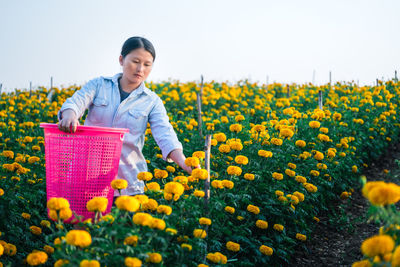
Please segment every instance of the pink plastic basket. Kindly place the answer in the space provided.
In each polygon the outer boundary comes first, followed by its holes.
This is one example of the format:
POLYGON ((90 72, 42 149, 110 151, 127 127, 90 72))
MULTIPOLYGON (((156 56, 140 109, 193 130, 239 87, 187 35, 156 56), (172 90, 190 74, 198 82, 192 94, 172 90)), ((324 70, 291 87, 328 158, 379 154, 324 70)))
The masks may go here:
MULTIPOLYGON (((108 204, 106 213, 110 212, 112 206, 114 191, 110 184, 112 180, 116 178, 118 170, 124 134, 130 130, 122 128, 97 127, 91 126, 78 126, 76 133, 66 133, 59 130, 57 124, 41 123, 40 127, 44 128, 45 144, 46 178, 46 182, 47 200, 53 197, 61 197, 65 198, 69 201, 71 210, 77 214, 84 217, 83 220, 94 217, 94 213, 86 210, 86 203, 94 197, 104 197, 108 199, 108 204)), ((75 222, 74 216, 66 222, 75 222)))

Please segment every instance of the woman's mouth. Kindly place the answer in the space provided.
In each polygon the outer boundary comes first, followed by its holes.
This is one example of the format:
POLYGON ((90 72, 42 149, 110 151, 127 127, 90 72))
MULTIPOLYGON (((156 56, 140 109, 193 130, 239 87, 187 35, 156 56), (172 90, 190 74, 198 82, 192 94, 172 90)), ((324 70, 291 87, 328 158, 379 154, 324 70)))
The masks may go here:
POLYGON ((139 74, 135 74, 133 75, 137 78, 141 78, 142 76, 139 74))

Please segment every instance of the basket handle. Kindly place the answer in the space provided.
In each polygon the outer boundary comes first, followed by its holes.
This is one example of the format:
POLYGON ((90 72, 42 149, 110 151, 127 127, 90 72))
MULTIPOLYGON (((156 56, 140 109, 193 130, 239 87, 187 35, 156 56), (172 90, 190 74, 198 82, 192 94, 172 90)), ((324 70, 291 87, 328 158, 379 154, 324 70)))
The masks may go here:
POLYGON ((120 136, 120 140, 123 141, 124 137, 124 133, 121 133, 120 136))

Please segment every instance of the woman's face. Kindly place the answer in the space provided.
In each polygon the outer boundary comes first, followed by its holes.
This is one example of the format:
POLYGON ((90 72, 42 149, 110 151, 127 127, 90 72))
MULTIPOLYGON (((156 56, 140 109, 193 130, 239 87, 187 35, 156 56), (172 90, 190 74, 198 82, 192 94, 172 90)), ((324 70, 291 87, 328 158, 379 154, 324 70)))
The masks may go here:
POLYGON ((153 63, 153 56, 147 51, 143 48, 139 48, 134 50, 133 50, 128 54, 124 57, 120 56, 119 60, 121 65, 123 69, 123 76, 122 78, 126 80, 129 84, 133 84, 138 85, 145 80, 146 80, 151 71, 153 63))

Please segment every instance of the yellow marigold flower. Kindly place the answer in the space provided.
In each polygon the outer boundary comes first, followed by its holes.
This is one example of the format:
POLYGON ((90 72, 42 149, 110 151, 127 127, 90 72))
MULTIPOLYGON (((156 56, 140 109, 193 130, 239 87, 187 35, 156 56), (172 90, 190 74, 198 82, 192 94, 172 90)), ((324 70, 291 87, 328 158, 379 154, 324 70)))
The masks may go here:
POLYGON ((320 122, 316 121, 310 121, 309 123, 309 127, 314 128, 320 128, 320 122))
POLYGON ((14 158, 14 152, 9 150, 6 150, 2 152, 2 155, 5 157, 12 159, 14 158))
POLYGON ((236 252, 238 252, 240 249, 240 244, 230 241, 229 240, 226 244, 226 248, 231 251, 236 252))
POLYGON ((237 220, 241 221, 244 220, 244 217, 241 216, 237 216, 237 220))
POLYGON ((352 171, 353 173, 357 173, 358 171, 358 167, 355 165, 352 166, 352 171))
POLYGON ((86 207, 88 211, 94 212, 99 211, 101 212, 105 212, 108 204, 108 199, 104 197, 95 197, 93 198, 87 202, 86 207))
POLYGON ((235 161, 237 164, 246 165, 247 165, 249 161, 247 157, 245 156, 239 155, 235 157, 235 161))
POLYGON ((258 215, 260 211, 259 207, 249 204, 247 207, 247 210, 252 213, 257 215, 257 213, 258 215))
POLYGON ((400 187, 397 185, 393 183, 384 183, 386 184, 376 185, 370 189, 367 196, 372 205, 388 205, 396 203, 400 200, 400 187))
POLYGON ((369 260, 367 259, 364 260, 355 262, 352 265, 352 267, 370 267, 372 266, 369 260))
POLYGON ((91 236, 87 231, 81 230, 70 230, 65 237, 66 239, 67 244, 75 246, 78 246, 82 248, 89 246, 92 242, 91 236))
POLYGON ((149 181, 153 178, 153 174, 149 172, 139 172, 137 176, 137 179, 140 180, 145 181, 149 181))
POLYGON ((36 251, 29 254, 26 259, 27 263, 31 266, 35 266, 40 265, 46 263, 48 259, 48 255, 44 252, 40 251, 36 251))
POLYGON ((22 213, 21 215, 24 219, 29 220, 31 217, 31 215, 27 213, 22 213))
POLYGON ((229 145, 231 149, 236 151, 240 151, 244 148, 243 147, 242 143, 237 141, 232 141, 234 142, 230 142, 229 145))
POLYGON ((294 134, 294 133, 291 129, 287 128, 281 128, 280 131, 280 135, 284 137, 291 138, 294 134))
POLYGON ((197 238, 201 238, 204 239, 207 235, 206 231, 202 229, 195 229, 193 232, 193 236, 197 238))
POLYGON ((193 193, 194 196, 199 197, 204 197, 205 196, 205 192, 200 190, 195 190, 193 193))
POLYGON ((295 177, 295 180, 300 183, 306 183, 307 181, 307 179, 305 177, 301 176, 300 177, 299 175, 295 177))
POLYGON ((312 175, 316 177, 320 175, 320 173, 319 172, 315 170, 311 170, 310 173, 310 175, 312 175))
POLYGON ((154 169, 154 178, 160 179, 164 179, 168 177, 168 172, 166 170, 154 169))
POLYGON ((297 205, 299 202, 299 198, 298 200, 297 196, 293 195, 290 195, 290 200, 293 205, 297 205))
POLYGON ((226 206, 224 209, 225 211, 231 214, 234 214, 235 212, 235 208, 234 208, 230 206, 226 206))
POLYGON ((302 148, 306 146, 306 142, 302 140, 297 140, 295 143, 296 146, 301 147, 302 147, 302 148))
POLYGON ((60 210, 65 208, 69 208, 70 206, 68 200, 64 198, 58 198, 54 197, 50 199, 49 200, 47 203, 47 208, 53 210, 60 210))
POLYGON ((177 234, 177 230, 175 229, 170 228, 166 228, 165 231, 165 232, 170 233, 174 235, 177 234))
POLYGON ((40 151, 41 150, 40 146, 36 145, 34 145, 33 147, 32 145, 32 150, 35 151, 40 151))
POLYGON ((294 171, 290 169, 286 169, 285 172, 285 174, 289 176, 290 177, 294 177, 296 175, 295 171, 294 171))
POLYGON ((144 203, 142 203, 142 209, 145 210, 149 210, 153 211, 157 210, 158 206, 158 202, 154 199, 148 199, 148 201, 144 203))
POLYGON ((146 261, 153 263, 157 263, 156 264, 161 262, 162 260, 162 255, 158 253, 147 253, 148 257, 146 261))
POLYGON ((261 245, 259 249, 260 252, 265 255, 270 256, 273 254, 273 249, 270 247, 263 245, 261 245))
POLYGON ((137 224, 138 225, 146 226, 150 226, 152 222, 153 218, 150 214, 141 212, 136 212, 132 219, 133 223, 137 224))
POLYGON ((86 260, 82 260, 80 263, 79 267, 100 267, 100 263, 96 260, 88 260, 84 259, 86 260))
POLYGON ((42 233, 42 229, 40 227, 34 226, 30 226, 30 230, 33 234, 38 235, 40 235, 42 233))
POLYGON ((131 235, 133 236, 129 236, 124 239, 124 245, 129 245, 136 246, 138 242, 138 236, 136 235, 131 235))
POLYGON ((33 156, 28 158, 28 163, 32 164, 36 162, 40 161, 40 158, 36 156, 33 156))
POLYGON ((49 228, 51 224, 50 221, 46 220, 42 220, 40 223, 40 224, 42 227, 46 227, 49 228))
POLYGON ((128 184, 126 180, 124 179, 114 179, 111 183, 111 187, 116 190, 120 189, 124 189, 127 188, 128 184))
POLYGON ((305 198, 304 196, 305 195, 297 191, 296 191, 292 194, 297 197, 300 202, 303 202, 305 198))
POLYGON ((295 170, 297 166, 295 165, 297 164, 289 163, 288 162, 287 166, 292 169, 295 170))
POLYGON ((222 153, 229 153, 231 150, 230 146, 225 144, 221 144, 219 147, 219 151, 222 153))
POLYGON ((257 220, 256 222, 256 226, 261 229, 267 229, 268 227, 268 222, 263 220, 257 220))
POLYGON ((361 250, 364 255, 371 258, 372 257, 379 255, 383 255, 387 253, 390 253, 394 249, 395 243, 391 236, 387 235, 376 235, 371 237, 364 240, 361 246, 361 250))
POLYGON ((340 198, 340 199, 344 200, 348 198, 349 196, 349 192, 344 191, 344 192, 341 193, 340 198))
POLYGON ((258 153, 259 156, 267 158, 270 157, 274 156, 273 155, 273 153, 269 151, 263 150, 259 150, 258 153))
POLYGON ((320 219, 314 216, 313 219, 314 220, 317 222, 321 221, 320 220, 320 219))
POLYGON ((214 133, 214 138, 219 142, 225 142, 227 139, 226 135, 223 133, 216 133, 215 135, 214 133))
POLYGON ((280 224, 274 224, 273 229, 275 229, 277 231, 282 232, 284 230, 284 226, 280 224))
POLYGON ((142 261, 139 259, 135 257, 126 257, 124 263, 126 267, 141 267, 142 265, 142 261))
POLYGON ((341 157, 345 157, 346 155, 346 153, 344 152, 342 152, 338 155, 341 157))
POLYGON ((174 167, 172 166, 167 166, 166 169, 168 172, 173 173, 176 171, 174 167))
POLYGON ((235 117, 235 121, 238 122, 240 122, 246 119, 244 117, 243 115, 238 115, 235 117))
POLYGON ((234 166, 230 166, 227 168, 227 172, 229 175, 233 175, 240 176, 242 172, 242 169, 240 167, 234 166))
POLYGON ((329 130, 329 129, 325 127, 321 127, 320 129, 320 133, 321 132, 325 134, 328 134, 329 130))
POLYGON ((150 228, 161 230, 164 230, 166 226, 166 224, 164 220, 156 218, 153 218, 149 226, 150 226, 150 228))
POLYGON ((100 221, 104 221, 108 222, 112 224, 113 223, 115 219, 111 214, 108 214, 103 216, 98 220, 100 221))
POLYGON ((211 225, 212 222, 211 219, 203 217, 202 216, 199 220, 199 224, 202 225, 211 225))
POLYGON ((283 140, 278 138, 272 138, 271 141, 271 143, 277 146, 281 146, 283 144, 283 140))
POLYGON ((180 196, 181 195, 184 193, 184 189, 183 185, 177 182, 170 182, 166 184, 165 184, 164 188, 164 192, 180 196))
POLYGON ((200 163, 199 158, 195 157, 189 157, 185 159, 185 164, 188 166, 193 167, 197 167, 200 163))
POLYGON ((191 174, 192 177, 196 179, 204 180, 207 179, 208 175, 208 173, 206 169, 194 169, 191 174))
POLYGON ((59 220, 57 219, 66 220, 72 217, 72 210, 69 208, 64 208, 58 211, 54 210, 49 210, 49 212, 48 214, 51 219, 55 221, 59 220))
POLYGON ((331 140, 328 135, 322 134, 318 134, 317 138, 321 141, 325 142, 329 142, 331 140))
POLYGON ((283 178, 283 174, 275 172, 272 174, 272 177, 277 180, 282 180, 283 178))
POLYGON ((136 199, 132 196, 120 196, 115 200, 115 204, 119 210, 125 210, 131 212, 136 212, 140 207, 140 201, 136 199))
POLYGON ((304 188, 309 192, 312 193, 318 192, 317 191, 318 188, 314 185, 309 183, 303 183, 304 188))
POLYGON ((391 266, 395 267, 399 267, 400 265, 400 246, 397 246, 394 251, 391 258, 391 266))
POLYGON ((185 249, 189 251, 192 251, 192 246, 191 245, 186 243, 182 243, 181 246, 182 249, 185 249))
POLYGON ((148 203, 149 199, 150 198, 146 195, 139 194, 135 195, 132 197, 139 201, 141 205, 143 205, 147 203, 148 203))
POLYGON ((61 259, 57 260, 54 264, 54 267, 63 267, 61 266, 71 263, 67 260, 63 259, 61 259))
POLYGON ((147 183, 144 188, 145 193, 147 190, 156 191, 160 191, 161 189, 160 190, 160 185, 156 182, 149 182, 151 183, 147 183))
POLYGON ((279 196, 283 196, 284 194, 282 191, 278 190, 276 190, 275 193, 275 195, 279 197, 279 196))
POLYGON ((194 153, 193 151, 192 157, 195 157, 201 159, 205 159, 205 152, 203 151, 195 151, 194 153))
POLYGON ((232 181, 226 180, 222 180, 222 183, 223 187, 230 189, 232 189, 234 187, 234 183, 232 181))
POLYGON ((298 233, 296 235, 296 239, 300 240, 301 241, 306 241, 306 236, 302 234, 298 233))
POLYGON ((253 181, 255 179, 255 175, 254 174, 246 173, 244 175, 244 179, 251 181, 253 181))
POLYGON ((230 128, 229 128, 231 132, 235 132, 237 133, 241 131, 242 129, 242 125, 240 124, 234 124, 230 125, 230 128))
POLYGON ((224 255, 218 252, 214 252, 216 253, 208 253, 206 257, 208 260, 214 263, 225 264, 227 263, 227 257, 224 255))
POLYGON ((314 156, 314 157, 316 160, 320 160, 324 159, 324 154, 318 151, 317 150, 314 156))
POLYGON ((336 121, 340 121, 342 117, 343 116, 339 113, 337 113, 335 112, 332 117, 334 117, 332 118, 336 121))

